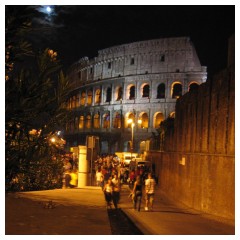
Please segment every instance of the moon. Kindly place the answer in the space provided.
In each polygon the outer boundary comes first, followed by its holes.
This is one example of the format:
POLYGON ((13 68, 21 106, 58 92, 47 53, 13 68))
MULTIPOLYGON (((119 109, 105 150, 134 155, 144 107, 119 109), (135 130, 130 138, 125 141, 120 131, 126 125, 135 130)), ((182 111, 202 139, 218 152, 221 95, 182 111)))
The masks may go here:
POLYGON ((52 11, 52 8, 49 6, 48 7, 47 5, 46 10, 49 15, 52 11))

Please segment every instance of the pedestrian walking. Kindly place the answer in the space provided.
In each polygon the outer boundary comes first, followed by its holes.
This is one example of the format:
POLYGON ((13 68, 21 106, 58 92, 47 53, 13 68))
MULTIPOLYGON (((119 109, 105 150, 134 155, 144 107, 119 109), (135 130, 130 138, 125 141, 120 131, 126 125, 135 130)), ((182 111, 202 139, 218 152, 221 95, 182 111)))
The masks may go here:
POLYGON ((96 184, 97 186, 101 186, 101 179, 103 175, 100 169, 98 169, 98 171, 96 173, 96 184))
POLYGON ((150 173, 148 173, 148 177, 145 181, 145 187, 146 199, 145 210, 148 211, 149 209, 149 205, 150 203, 151 212, 153 209, 154 193, 155 189, 155 185, 156 185, 155 181, 152 177, 152 174, 150 173))
POLYGON ((103 191, 104 185, 104 179, 103 174, 100 178, 100 186, 103 191))
POLYGON ((105 198, 107 204, 107 208, 111 208, 112 202, 112 197, 113 187, 112 180, 110 177, 107 182, 104 186, 103 190, 105 198))
POLYGON ((135 182, 134 183, 132 194, 133 196, 133 203, 134 209, 138 209, 139 212, 141 207, 142 193, 142 184, 141 177, 138 175, 135 182))
POLYGON ((118 208, 118 204, 120 199, 121 183, 119 178, 118 177, 118 173, 115 173, 114 176, 113 180, 112 178, 113 190, 112 195, 113 203, 116 210, 118 208))
POLYGON ((64 176, 65 182, 64 180, 65 186, 65 188, 70 188, 71 187, 70 183, 71 179, 70 170, 66 170, 64 176))
POLYGON ((71 170, 70 173, 71 180, 70 180, 69 184, 71 188, 77 187, 78 183, 78 178, 77 171, 75 170, 71 170))

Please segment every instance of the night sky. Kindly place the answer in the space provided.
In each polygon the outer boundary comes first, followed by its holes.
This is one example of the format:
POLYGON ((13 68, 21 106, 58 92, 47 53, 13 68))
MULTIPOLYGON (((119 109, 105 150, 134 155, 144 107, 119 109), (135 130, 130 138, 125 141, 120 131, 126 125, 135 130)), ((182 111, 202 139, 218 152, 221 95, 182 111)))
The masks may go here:
POLYGON ((176 6, 150 5, 142 6, 144 5, 125 6, 91 5, 51 6, 52 12, 47 14, 46 7, 41 5, 36 8, 42 15, 35 18, 35 23, 50 26, 49 30, 42 33, 42 38, 38 38, 39 46, 45 47, 49 47, 57 51, 65 70, 73 63, 86 55, 90 58, 97 56, 98 49, 99 50, 113 46, 137 41, 168 37, 179 37, 186 36, 190 37, 196 48, 201 64, 208 67, 209 76, 226 67, 227 61, 227 56, 228 38, 235 33, 235 6, 220 6, 214 5, 206 6, 202 5, 192 6, 185 5, 176 6))

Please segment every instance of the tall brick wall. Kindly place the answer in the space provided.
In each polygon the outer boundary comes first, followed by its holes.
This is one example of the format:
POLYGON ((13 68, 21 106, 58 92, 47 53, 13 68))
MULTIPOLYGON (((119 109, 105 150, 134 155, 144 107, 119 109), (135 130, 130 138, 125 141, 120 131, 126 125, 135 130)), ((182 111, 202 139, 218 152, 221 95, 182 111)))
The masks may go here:
POLYGON ((176 108, 176 116, 173 130, 167 134, 163 153, 151 151, 147 153, 146 157, 154 162, 159 179, 159 185, 162 190, 172 198, 198 210, 215 215, 234 219, 235 211, 235 105, 235 83, 234 66, 229 66, 227 69, 217 74, 213 80, 202 84, 196 92, 189 92, 177 101, 176 108))

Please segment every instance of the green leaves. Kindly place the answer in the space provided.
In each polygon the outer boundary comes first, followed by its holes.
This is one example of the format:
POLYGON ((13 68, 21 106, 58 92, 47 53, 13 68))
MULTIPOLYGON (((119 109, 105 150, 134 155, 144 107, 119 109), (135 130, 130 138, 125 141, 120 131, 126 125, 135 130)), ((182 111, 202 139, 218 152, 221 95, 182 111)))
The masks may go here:
POLYGON ((9 77, 5 83, 5 144, 6 190, 11 191, 34 190, 55 188, 61 186, 62 180, 62 161, 59 148, 49 143, 49 137, 64 127, 68 116, 65 111, 61 106, 67 94, 69 83, 62 72, 60 72, 61 67, 57 58, 57 54, 55 51, 48 49, 35 53, 32 49, 32 45, 28 40, 28 34, 32 29, 32 25, 26 14, 19 17, 17 12, 16 15, 6 15, 6 67, 9 77), (12 70, 10 64, 14 63, 12 70))

